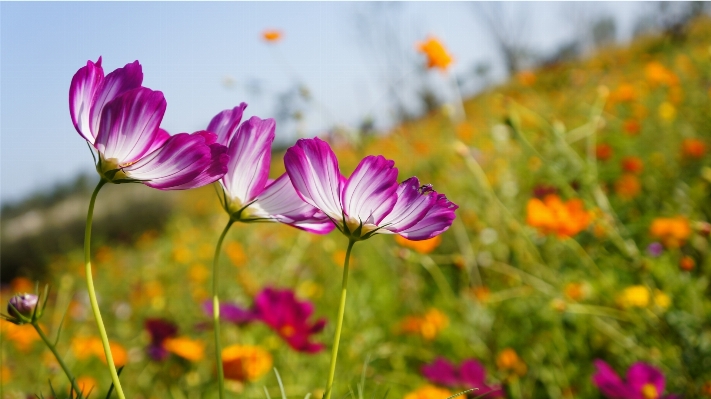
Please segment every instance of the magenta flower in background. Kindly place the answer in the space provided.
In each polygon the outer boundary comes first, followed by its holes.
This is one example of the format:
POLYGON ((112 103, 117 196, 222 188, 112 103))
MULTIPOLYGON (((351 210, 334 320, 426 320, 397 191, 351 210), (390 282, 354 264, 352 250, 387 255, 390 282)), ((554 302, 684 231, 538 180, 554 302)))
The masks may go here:
POLYGON ((327 216, 317 209, 301 200, 291 183, 288 175, 284 174, 275 180, 268 179, 271 156, 271 146, 275 136, 275 123, 273 119, 261 119, 255 116, 240 124, 246 104, 243 103, 233 109, 223 111, 214 117, 209 124, 207 130, 218 135, 217 142, 228 147, 229 162, 228 171, 220 181, 223 191, 221 202, 234 221, 251 222, 278 221, 313 233, 324 234, 334 229, 327 216))
POLYGON ((410 240, 422 240, 434 237, 448 229, 453 222, 458 206, 448 200, 444 194, 439 194, 429 185, 421 186, 416 176, 397 184, 397 170, 394 166, 394 162, 381 156, 369 156, 363 159, 349 179, 341 175, 336 157, 329 145, 325 141, 315 138, 298 140, 295 146, 288 149, 284 157, 286 170, 301 198, 325 213, 339 230, 354 241, 366 239, 377 233, 398 234, 410 240))
POLYGON ((216 142, 217 135, 204 131, 191 134, 183 133, 172 136, 159 127, 166 109, 166 102, 162 93, 141 86, 143 77, 141 65, 136 61, 116 70, 105 76, 100 59, 95 63, 89 60, 86 66, 79 69, 72 79, 69 96, 70 113, 75 127, 79 134, 95 148, 99 155, 97 170, 103 179, 115 183, 140 181, 150 187, 165 190, 190 189, 214 182, 227 173, 227 162, 226 147, 216 142))
POLYGON ((490 386, 486 384, 486 371, 483 365, 475 359, 467 359, 462 362, 459 367, 442 357, 437 357, 432 363, 425 365, 421 368, 422 375, 432 383, 451 388, 462 389, 477 389, 470 394, 475 397, 489 398, 504 397, 504 393, 500 385, 490 386))
POLYGON ((155 361, 161 361, 166 359, 169 353, 164 347, 163 344, 166 339, 173 337, 177 335, 178 328, 176 324, 164 319, 157 318, 145 319, 144 326, 152 339, 146 350, 148 356, 155 361))
MULTIPOLYGON (((233 304, 220 304, 221 318, 237 324, 248 323, 252 321, 263 321, 290 345, 295 351, 310 353, 315 353, 324 349, 324 345, 320 343, 314 343, 310 341, 312 335, 320 332, 325 328, 326 319, 320 319, 312 323, 308 321, 314 311, 314 307, 311 302, 298 300, 292 290, 287 289, 281 290, 267 287, 258 294, 251 309, 247 310, 233 304)), ((213 307, 211 301, 205 301, 202 306, 206 314, 213 316, 213 307)))
POLYGON ((597 371, 592 377, 593 384, 597 386, 601 393, 610 399, 676 399, 682 397, 679 395, 671 394, 663 395, 665 388, 665 378, 662 372, 658 369, 642 362, 636 362, 627 370, 626 382, 624 382, 606 362, 598 359, 594 363, 597 371))

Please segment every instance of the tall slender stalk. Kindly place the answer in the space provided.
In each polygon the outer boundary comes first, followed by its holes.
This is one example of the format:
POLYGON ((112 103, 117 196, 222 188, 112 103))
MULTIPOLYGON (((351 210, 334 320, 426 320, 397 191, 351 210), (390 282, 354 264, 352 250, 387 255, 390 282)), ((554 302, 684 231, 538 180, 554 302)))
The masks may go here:
POLYGON ((220 330, 220 310, 218 292, 218 262, 222 244, 227 233, 234 222, 234 220, 230 219, 220 236, 217 243, 213 260, 212 282, 213 290, 213 319, 215 346, 216 358, 216 365, 218 372, 219 395, 220 399, 224 399, 224 371, 222 365, 220 330))
POLYGON ((54 345, 47 337, 36 322, 33 322, 32 325, 46 345, 54 355, 57 361, 67 377, 68 378, 73 389, 76 393, 78 398, 83 397, 83 393, 80 390, 76 383, 76 380, 67 366, 61 357, 58 353, 54 345))
POLYGON ((99 309, 93 282, 91 264, 91 259, 90 248, 93 213, 96 198, 100 190, 107 181, 102 178, 96 187, 91 197, 87 216, 84 241, 84 252, 86 281, 92 310, 99 332, 113 384, 120 399, 125 399, 111 352, 108 338, 99 309))
POLYGON ((329 370, 328 381, 326 387, 326 392, 325 399, 331 399, 332 387, 335 373, 337 356, 339 347, 340 338, 345 310, 348 277, 349 271, 349 261, 352 248, 356 241, 350 238, 346 253, 343 270, 342 287, 339 308, 337 318, 336 332, 335 331, 329 370))

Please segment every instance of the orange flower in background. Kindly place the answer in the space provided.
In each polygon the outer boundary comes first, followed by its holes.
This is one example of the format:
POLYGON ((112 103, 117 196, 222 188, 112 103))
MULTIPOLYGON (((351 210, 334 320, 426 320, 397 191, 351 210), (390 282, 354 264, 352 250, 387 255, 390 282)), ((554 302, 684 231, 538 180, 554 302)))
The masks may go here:
POLYGON ((611 158, 613 152, 612 148, 609 144, 603 143, 601 143, 597 145, 595 149, 596 157, 598 160, 605 161, 611 158))
POLYGON ((35 292, 35 283, 27 278, 23 277, 16 277, 10 283, 12 291, 15 293, 30 293, 35 292))
POLYGON ((578 301, 584 298, 584 287, 582 283, 575 282, 571 282, 566 285, 564 289, 565 294, 570 300, 578 301))
POLYGON ((497 367, 502 370, 508 370, 512 371, 520 376, 526 375, 527 371, 527 367, 525 363, 520 358, 514 349, 510 348, 506 348, 497 355, 496 362, 497 367))
MULTIPOLYGON (((73 338, 71 344, 71 348, 74 355, 78 360, 84 360, 91 357, 96 357, 106 364, 106 360, 102 343, 99 337, 86 337, 78 336, 73 338)), ((123 346, 113 341, 109 341, 109 345, 114 362, 116 366, 124 366, 127 362, 127 352, 123 346)))
POLYGON ((691 235, 691 228, 688 219, 682 216, 678 216, 673 218, 657 218, 653 220, 650 229, 650 234, 661 241, 664 246, 668 248, 677 248, 683 245, 688 237, 691 235))
MULTIPOLYGON (((1 319, 0 324, 0 336, 4 340, 13 342, 17 349, 24 352, 28 351, 32 346, 34 342, 39 340, 41 338, 30 324, 18 325, 1 319)), ((39 327, 45 330, 43 326, 39 327)))
POLYGON ((454 394, 452 392, 446 389, 437 387, 432 385, 426 385, 421 387, 416 390, 405 395, 404 399, 445 399, 450 397, 454 394))
POLYGON ((401 324, 401 329, 403 333, 418 334, 428 340, 432 340, 447 326, 449 321, 447 316, 440 311, 432 307, 424 316, 409 316, 404 319, 401 324))
POLYGON ((526 86, 532 86, 536 81, 536 74, 531 71, 522 71, 517 74, 517 79, 521 85, 526 86))
POLYGON ((633 174, 625 173, 616 181, 614 186, 615 192, 619 197, 623 199, 628 200, 635 198, 641 191, 641 184, 638 177, 633 174))
POLYGON ((451 56, 447 52, 443 45, 437 38, 431 36, 424 42, 418 43, 417 47, 419 51, 425 54, 428 60, 428 68, 438 68, 443 71, 446 71, 453 60, 451 56))
POLYGON ((693 158, 697 159, 701 158, 705 155, 706 149, 706 144, 702 140, 698 139, 687 138, 682 141, 682 156, 686 158, 693 158))
POLYGON ((694 269, 696 264, 695 260, 689 256, 686 256, 682 257, 679 263, 680 268, 685 271, 690 271, 694 269))
POLYGON ((404 247, 409 248, 417 252, 422 254, 426 254, 431 252, 439 246, 441 242, 441 236, 439 235, 429 239, 424 240, 416 241, 409 240, 399 235, 395 235, 395 240, 399 245, 404 247))
POLYGON ((629 102, 633 101, 637 99, 637 92, 634 86, 628 83, 621 84, 621 85, 611 93, 610 97, 612 101, 623 102, 629 102))
POLYGON ((639 122, 637 120, 633 119, 629 119, 625 121, 623 125, 623 129, 625 133, 631 136, 635 136, 639 134, 641 130, 641 126, 639 122))
POLYGON ((531 198, 527 205, 527 224, 538 229, 541 234, 555 234, 559 237, 571 237, 588 227, 592 219, 592 212, 585 210, 583 202, 579 199, 574 199, 564 202, 556 195, 552 194, 547 196, 542 200, 535 198, 531 198))
POLYGON ((226 379, 241 381, 254 381, 260 378, 270 370, 273 364, 272 356, 265 350, 257 346, 230 345, 222 350, 222 358, 224 374, 226 379))
POLYGON ((623 157, 621 164, 622 168, 625 172, 629 172, 634 174, 638 174, 642 172, 644 167, 643 161, 639 157, 633 156, 623 157))
POLYGON ((205 345, 203 342, 184 337, 167 338, 163 343, 163 347, 168 351, 188 360, 195 362, 202 360, 204 356, 204 349, 205 345))
POLYGON ((659 85, 672 86, 678 84, 679 80, 677 76, 671 71, 658 61, 654 61, 647 64, 645 68, 645 76, 648 82, 654 85, 659 85))
POLYGON ((279 30, 273 29, 270 29, 263 31, 262 36, 263 39, 268 42, 273 43, 277 42, 281 40, 283 35, 281 31, 279 30))
POLYGON ((98 385, 97 381, 93 378, 88 376, 81 376, 83 377, 78 377, 76 380, 76 384, 79 388, 80 390, 86 394, 90 392, 96 387, 98 386, 98 385))

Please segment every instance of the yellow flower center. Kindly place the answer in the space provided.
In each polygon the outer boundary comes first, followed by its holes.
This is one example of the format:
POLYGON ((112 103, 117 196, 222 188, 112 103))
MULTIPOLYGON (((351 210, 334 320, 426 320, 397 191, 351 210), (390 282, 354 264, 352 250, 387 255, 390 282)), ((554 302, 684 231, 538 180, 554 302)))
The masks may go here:
POLYGON ((288 338, 294 335, 295 331, 294 327, 290 325, 285 325, 287 326, 283 326, 280 330, 281 335, 288 338))
POLYGON ((655 399, 659 398, 659 394, 656 388, 653 384, 647 383, 642 388, 642 394, 645 399, 655 399))

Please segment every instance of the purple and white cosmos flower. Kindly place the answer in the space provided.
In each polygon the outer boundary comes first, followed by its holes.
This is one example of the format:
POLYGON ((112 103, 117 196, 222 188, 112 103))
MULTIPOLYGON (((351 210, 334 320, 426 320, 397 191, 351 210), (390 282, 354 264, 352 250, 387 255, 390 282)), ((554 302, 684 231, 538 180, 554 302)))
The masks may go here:
POLYGON ((223 191, 221 202, 234 221, 249 222, 281 222, 313 233, 324 234, 332 230, 333 226, 325 215, 316 208, 306 203, 299 197, 286 173, 275 180, 268 179, 271 156, 271 146, 275 136, 275 121, 271 119, 261 119, 254 116, 241 124, 242 115, 247 104, 243 103, 233 109, 223 111, 214 117, 209 124, 207 130, 216 134, 218 142, 228 147, 227 153, 230 158, 227 172, 220 181, 223 191))
POLYGON ((75 127, 79 134, 96 149, 99 155, 97 170, 103 179, 114 183, 133 182, 142 182, 148 186, 163 190, 190 189, 214 182, 227 172, 227 162, 226 147, 216 142, 216 134, 203 131, 191 134, 183 133, 172 136, 159 127, 166 109, 166 102, 162 92, 151 90, 141 86, 143 77, 141 65, 136 61, 114 71, 105 76, 100 57, 96 63, 90 61, 75 74, 70 85, 69 98, 70 113, 75 127))
POLYGON ((642 362, 636 362, 627 371, 626 382, 624 382, 606 362, 598 359, 594 363, 597 373, 592 376, 592 383, 596 385, 603 395, 611 399, 677 399, 682 396, 673 394, 663 395, 665 388, 665 376, 660 370, 652 366, 642 362))
POLYGON ((303 200, 324 212, 340 231, 353 240, 364 240, 377 233, 388 234, 398 234, 410 240, 424 240, 442 233, 450 227, 455 217, 454 211, 459 207, 448 200, 444 194, 439 194, 429 185, 421 186, 417 178, 412 177, 398 184, 396 179, 398 171, 394 166, 394 162, 381 156, 369 156, 363 159, 349 179, 341 175, 336 157, 329 145, 325 141, 315 138, 298 140, 295 146, 288 149, 284 157, 286 170, 298 193, 303 200))

